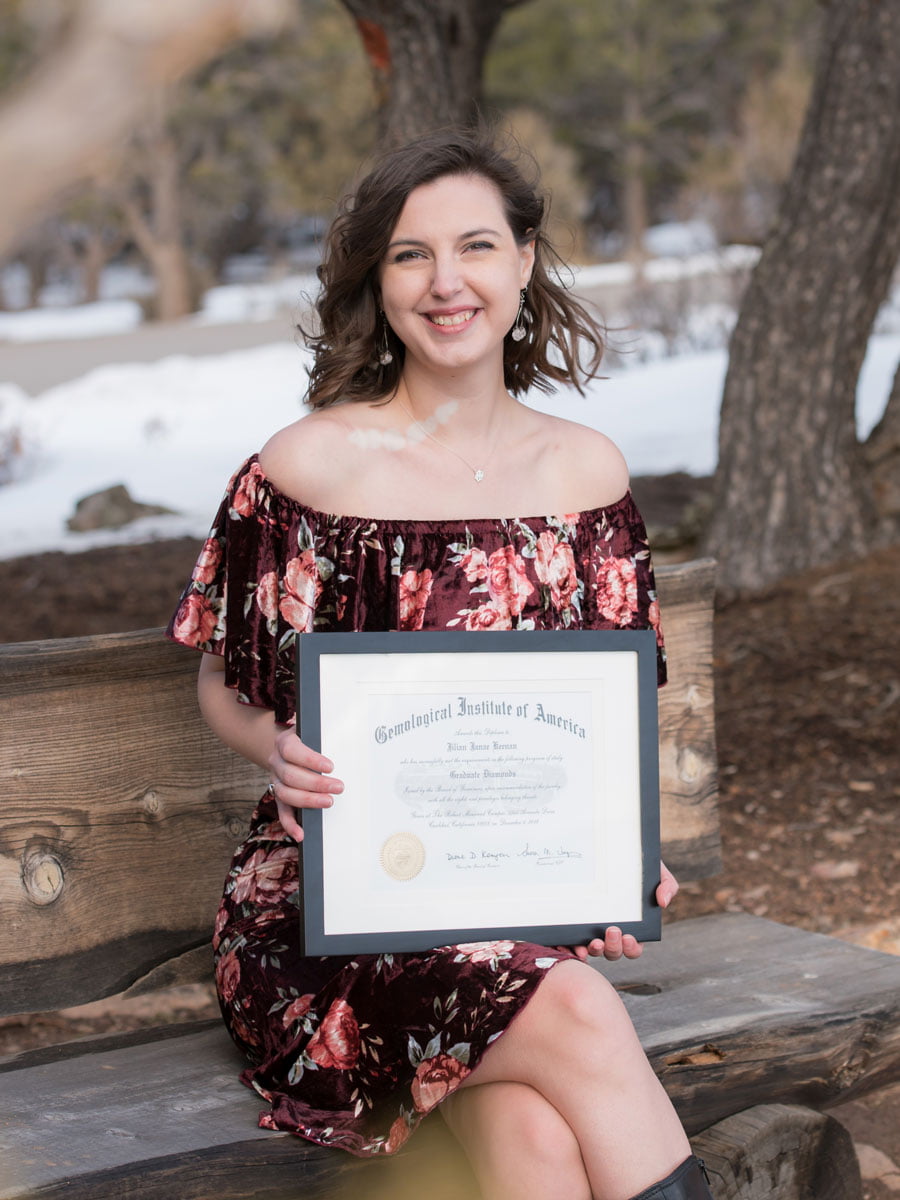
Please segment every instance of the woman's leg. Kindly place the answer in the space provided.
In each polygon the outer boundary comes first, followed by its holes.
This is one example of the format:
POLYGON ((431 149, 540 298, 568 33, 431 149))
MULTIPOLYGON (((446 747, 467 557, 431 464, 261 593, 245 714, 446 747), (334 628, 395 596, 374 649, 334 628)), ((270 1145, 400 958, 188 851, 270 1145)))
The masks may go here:
POLYGON ((590 1187, 579 1147, 574 1134, 556 1109, 531 1087, 520 1083, 498 1082, 460 1089, 439 1107, 444 1119, 466 1152, 480 1187, 483 1200, 591 1200, 590 1187))
MULTIPOLYGON (((576 961, 564 961, 551 969, 525 1008, 486 1053, 460 1090, 492 1083, 526 1083, 554 1108, 577 1142, 592 1196, 597 1200, 627 1200, 672 1172, 690 1153, 690 1147, 674 1109, 649 1064, 622 1003, 612 986, 591 967, 576 961)), ((492 1093, 484 1092, 484 1104, 492 1104, 492 1093)))

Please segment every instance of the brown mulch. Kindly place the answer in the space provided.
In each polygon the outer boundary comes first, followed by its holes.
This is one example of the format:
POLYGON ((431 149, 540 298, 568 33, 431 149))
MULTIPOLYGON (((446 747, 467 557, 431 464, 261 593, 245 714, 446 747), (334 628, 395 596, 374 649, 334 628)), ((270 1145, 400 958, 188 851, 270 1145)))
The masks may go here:
MULTIPOLYGON (((684 885, 677 903, 678 917, 738 909, 900 953, 900 736, 900 652, 900 545, 863 558, 789 578, 763 596, 726 606, 716 616, 716 707, 724 868, 714 879, 684 885)), ((55 553, 0 562, 0 594, 4 599, 1 641, 16 641, 150 627, 164 624, 192 567, 198 544, 183 539, 136 546, 112 547, 74 555, 55 553)), ((56 1017, 0 1023, 0 1053, 89 1031, 104 1031, 147 1018, 108 1011, 82 1017, 75 1027, 56 1017)), ((900 1089, 843 1107, 838 1114, 864 1142, 881 1122, 878 1149, 900 1164, 900 1089)), ((886 1181, 866 1183, 869 1200, 881 1200, 893 1194, 886 1181)))

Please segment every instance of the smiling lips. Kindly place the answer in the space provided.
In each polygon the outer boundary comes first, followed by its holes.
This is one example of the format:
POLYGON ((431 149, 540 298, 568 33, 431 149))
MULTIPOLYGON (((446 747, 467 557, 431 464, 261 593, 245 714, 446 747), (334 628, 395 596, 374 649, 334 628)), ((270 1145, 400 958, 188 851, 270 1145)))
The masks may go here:
POLYGON ((474 317, 477 310, 473 308, 469 308, 451 313, 426 313, 425 315, 429 322, 441 328, 450 328, 459 327, 465 325, 474 317))

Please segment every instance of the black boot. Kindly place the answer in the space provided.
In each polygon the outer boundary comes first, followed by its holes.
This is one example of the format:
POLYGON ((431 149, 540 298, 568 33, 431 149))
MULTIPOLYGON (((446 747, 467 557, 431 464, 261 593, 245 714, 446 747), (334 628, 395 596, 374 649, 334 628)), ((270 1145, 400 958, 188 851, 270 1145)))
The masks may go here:
POLYGON ((703 1161, 691 1155, 668 1176, 635 1196, 632 1200, 713 1200, 708 1184, 709 1180, 703 1161))

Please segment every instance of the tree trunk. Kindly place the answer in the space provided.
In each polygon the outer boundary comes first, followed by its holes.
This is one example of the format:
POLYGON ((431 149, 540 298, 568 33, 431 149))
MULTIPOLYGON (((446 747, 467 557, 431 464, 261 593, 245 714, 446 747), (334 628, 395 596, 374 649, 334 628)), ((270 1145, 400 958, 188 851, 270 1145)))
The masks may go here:
POLYGON ((646 121, 643 96, 638 74, 641 57, 639 39, 631 4, 624 15, 622 33, 626 60, 630 66, 623 84, 623 131, 624 143, 622 151, 623 177, 623 221, 625 236, 625 256, 634 266, 640 281, 646 256, 644 240, 649 222, 649 207, 647 193, 646 121))
POLYGON ((900 540, 900 365, 898 365, 889 399, 883 416, 870 435, 864 446, 865 459, 868 465, 875 503, 886 540, 900 540))
POLYGON ((34 253, 23 257, 28 276, 28 309, 34 309, 41 306, 41 295, 47 282, 49 266, 49 260, 43 253, 34 253))
POLYGON ((121 245, 121 238, 111 242, 104 234, 102 229, 86 228, 78 259, 81 276, 81 298, 83 303, 94 303, 99 300, 103 271, 121 245))
POLYGON ((855 391, 872 324, 889 285, 900 248, 900 5, 884 0, 829 0, 814 88, 797 156, 776 220, 751 281, 733 336, 722 407, 714 513, 705 548, 719 559, 719 586, 724 596, 757 592, 789 572, 861 553, 876 540, 877 523, 871 485, 855 430, 855 391))
POLYGON ((122 195, 120 202, 138 247, 152 269, 157 285, 155 317, 160 320, 175 320, 192 312, 190 269, 184 245, 181 210, 180 168, 175 140, 166 127, 167 106, 163 92, 158 92, 154 99, 152 115, 142 137, 145 162, 145 180, 149 196, 148 213, 134 195, 122 195))
POLYGON ((646 252, 644 240, 649 222, 649 211, 646 182, 646 149, 641 139, 626 134, 626 142, 623 151, 623 220, 625 235, 625 256, 640 272, 646 259, 646 252))
POLYGON ((181 194, 179 160, 174 138, 163 128, 154 144, 154 167, 152 181, 152 197, 156 243, 152 261, 158 287, 157 300, 157 317, 161 320, 175 320, 192 312, 189 264, 184 246, 184 234, 181 210, 181 194))
POLYGON ((504 12, 525 0, 342 0, 356 22, 372 69, 378 109, 379 139, 384 146, 401 144, 432 129, 451 124, 472 124, 477 118, 482 95, 483 63, 488 46, 504 12))

